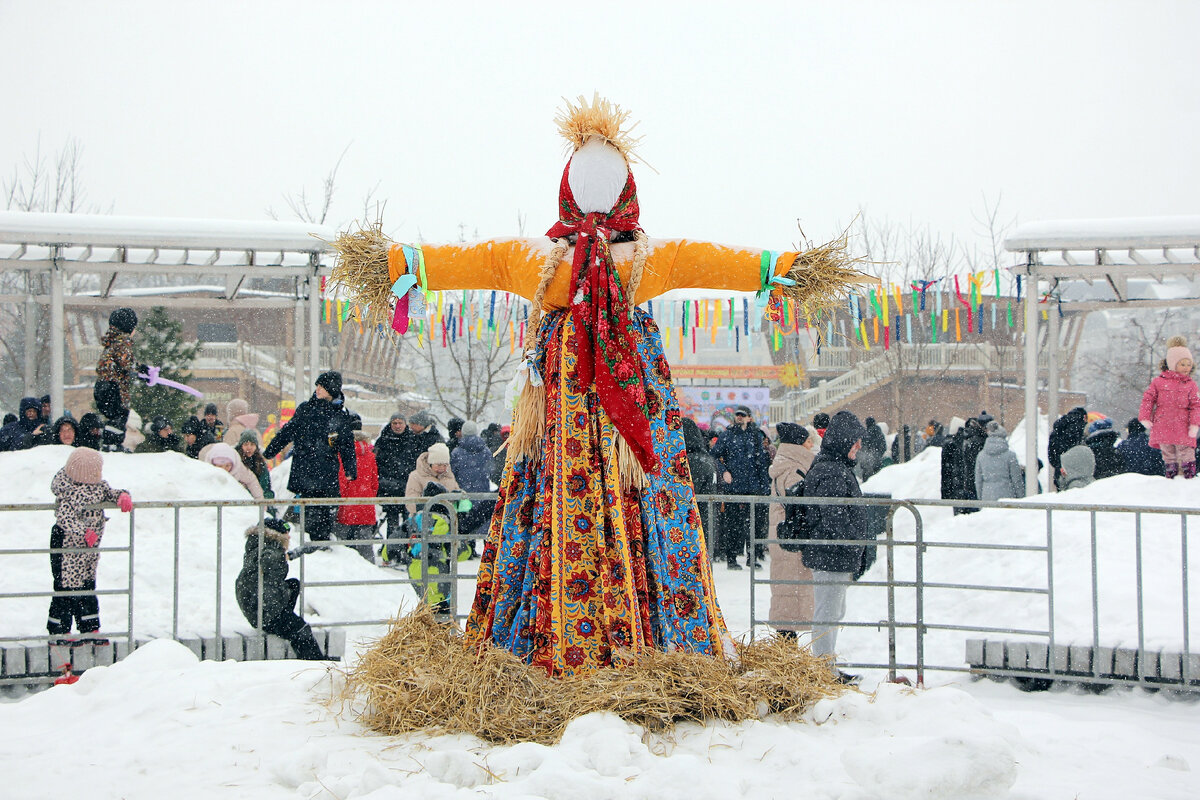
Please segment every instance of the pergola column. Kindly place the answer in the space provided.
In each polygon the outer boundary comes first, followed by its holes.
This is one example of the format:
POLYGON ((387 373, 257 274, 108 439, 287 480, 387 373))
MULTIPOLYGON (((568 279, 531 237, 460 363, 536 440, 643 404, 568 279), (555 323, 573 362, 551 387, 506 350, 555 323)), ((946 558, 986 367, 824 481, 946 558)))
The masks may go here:
POLYGON ((1026 496, 1033 496, 1037 494, 1037 425, 1038 405, 1037 407, 1038 325, 1037 314, 1038 282, 1030 263, 1025 294, 1025 340, 1024 355, 1025 377, 1025 408, 1026 438, 1025 455, 1026 459, 1025 472, 1025 482, 1026 496))
POLYGON ((51 295, 50 309, 51 317, 50 344, 50 376, 51 418, 61 415, 64 409, 64 382, 65 325, 63 268, 61 262, 62 247, 56 245, 51 248, 51 267, 50 271, 51 295))

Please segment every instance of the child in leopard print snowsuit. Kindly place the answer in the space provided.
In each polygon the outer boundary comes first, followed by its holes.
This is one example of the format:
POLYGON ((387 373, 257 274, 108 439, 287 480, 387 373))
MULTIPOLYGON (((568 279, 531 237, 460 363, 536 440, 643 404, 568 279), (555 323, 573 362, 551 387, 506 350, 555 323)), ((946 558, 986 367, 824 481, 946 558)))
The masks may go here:
MULTIPOLYGON (((106 518, 103 510, 87 508, 98 503, 115 502, 124 513, 132 509, 132 501, 127 491, 114 489, 102 479, 103 457, 99 452, 88 448, 77 448, 71 453, 65 465, 52 479, 51 490, 56 499, 55 522, 51 534, 50 548, 79 548, 80 552, 51 553, 50 558, 55 591, 95 591, 98 562, 97 548, 103 534, 106 518)), ((69 634, 73 620, 81 634, 95 633, 100 627, 98 599, 95 594, 52 597, 46 627, 50 634, 69 634)))

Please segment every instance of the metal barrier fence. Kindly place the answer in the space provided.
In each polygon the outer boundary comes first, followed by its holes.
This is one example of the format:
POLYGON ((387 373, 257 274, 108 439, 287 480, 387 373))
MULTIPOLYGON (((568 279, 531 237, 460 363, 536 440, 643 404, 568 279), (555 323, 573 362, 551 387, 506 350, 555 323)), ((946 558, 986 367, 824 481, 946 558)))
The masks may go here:
MULTIPOLYGON (((1031 681, 1068 680, 1099 684, 1133 683, 1200 691, 1200 659, 1191 652, 1188 517, 1200 515, 1200 509, 1071 504, 1041 500, 984 502, 863 498, 854 499, 703 495, 698 497, 710 552, 718 545, 724 505, 745 502, 751 509, 746 541, 767 547, 780 546, 765 534, 754 510, 770 504, 855 505, 887 509, 883 536, 868 543, 879 547, 878 566, 851 588, 855 607, 862 606, 871 617, 849 618, 838 622, 851 644, 843 650, 870 655, 842 664, 850 668, 883 669, 893 680, 909 669, 924 683, 926 672, 985 673, 1031 681), (1005 541, 983 540, 971 533, 970 517, 951 527, 955 535, 928 537, 926 517, 946 516, 948 508, 1021 511, 1005 541), (976 554, 976 557, 1022 563, 1038 580, 962 581, 944 554, 976 554), (1166 556, 1162 525, 1152 531, 1155 558, 1148 573, 1142 518, 1176 515, 1180 520, 1173 556, 1166 556), (1136 608, 1102 611, 1106 586, 1122 577, 1134 581, 1136 608), (1169 593, 1179 604, 1165 629, 1162 620, 1147 615, 1147 579, 1157 594, 1169 593), (1118 576, 1112 563, 1101 562, 1100 546, 1106 539, 1121 541, 1131 556, 1118 576), (1087 557, 1086 568, 1056 571, 1056 559, 1087 557), (975 621, 959 611, 983 605, 987 620, 975 621), (994 624, 1011 610, 1015 624, 994 624), (931 637, 941 637, 935 653, 927 648, 931 637), (928 618, 928 600, 937 600, 933 618, 928 618), (1078 586, 1077 573, 1085 572, 1087 586, 1078 586), (871 591, 872 603, 857 603, 871 591)), ((128 544, 102 547, 105 569, 112 569, 111 555, 125 553, 123 588, 53 593, 48 590, 0 592, 0 602, 60 595, 126 596, 125 630, 104 629, 104 637, 123 638, 133 648, 140 624, 135 613, 135 549, 139 538, 137 518, 149 511, 168 511, 173 521, 170 636, 179 639, 181 610, 181 514, 198 508, 214 510, 216 535, 211 543, 215 567, 213 634, 222 637, 222 608, 231 587, 222 580, 223 531, 226 516, 250 507, 261 525, 267 506, 299 507, 299 546, 362 547, 366 542, 354 539, 312 542, 304 527, 311 506, 411 504, 420 510, 451 509, 461 500, 494 501, 495 493, 452 493, 430 498, 298 498, 240 502, 214 501, 141 502, 128 516, 128 544)), ((447 534, 434 534, 433 514, 422 514, 420 528, 400 539, 384 540, 402 548, 419 543, 415 573, 357 580, 306 580, 303 557, 298 563, 303 610, 305 591, 411 585, 416 596, 425 596, 433 584, 443 588, 448 602, 446 617, 461 620, 460 599, 473 596, 474 573, 461 570, 457 557, 460 542, 479 536, 460 531, 458 513, 444 513, 447 534), (431 573, 430 557, 435 545, 450 542, 447 573, 431 573)), ((761 608, 775 586, 814 587, 815 581, 747 570, 750 637, 785 626, 800 630, 827 620, 774 619, 761 608)), ((9 557, 81 552, 83 548, 0 548, 0 575, 9 557)), ((315 629, 385 625, 386 618, 309 620, 315 629)), ((53 504, 0 505, 0 513, 53 511, 53 504)), ((43 634, 0 636, 0 644, 43 638, 43 634)), ((862 539, 826 540, 821 543, 863 545, 862 539)), ((141 536, 161 536, 161 530, 142 532, 141 536)), ((262 626, 261 580, 258 627, 262 626)))

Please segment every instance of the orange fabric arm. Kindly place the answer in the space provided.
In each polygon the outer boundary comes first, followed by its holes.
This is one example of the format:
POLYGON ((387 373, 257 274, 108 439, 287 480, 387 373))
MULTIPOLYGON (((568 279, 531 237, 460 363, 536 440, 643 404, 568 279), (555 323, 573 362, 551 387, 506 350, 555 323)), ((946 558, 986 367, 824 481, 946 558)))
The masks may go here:
MULTIPOLYGON (((677 240, 651 240, 651 247, 644 274, 637 293, 637 302, 640 303, 673 289, 694 288, 718 289, 732 291, 758 291, 761 287, 762 250, 681 239, 677 240)), ((797 253, 782 253, 774 262, 772 275, 781 275, 788 271, 797 253)))
POLYGON ((549 240, 544 238, 531 239, 509 239, 445 245, 422 245, 425 260, 428 288, 433 291, 453 290, 493 289, 515 293, 530 300, 536 291, 541 267, 550 249, 549 240))

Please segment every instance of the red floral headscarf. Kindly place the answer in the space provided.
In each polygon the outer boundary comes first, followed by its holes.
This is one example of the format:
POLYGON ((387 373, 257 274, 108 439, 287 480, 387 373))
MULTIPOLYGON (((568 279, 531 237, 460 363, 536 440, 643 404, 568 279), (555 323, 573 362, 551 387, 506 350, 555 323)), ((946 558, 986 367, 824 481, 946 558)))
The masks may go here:
POLYGON ((559 220, 546 234, 554 239, 574 234, 576 238, 570 286, 570 311, 577 331, 581 331, 578 367, 581 381, 586 385, 594 381, 599 401, 647 473, 657 472, 660 463, 653 450, 640 356, 637 351, 627 296, 613 263, 609 241, 615 232, 640 231, 638 203, 634 178, 630 172, 614 207, 608 212, 583 213, 575 200, 568 181, 570 165, 568 161, 560 183, 559 220))

